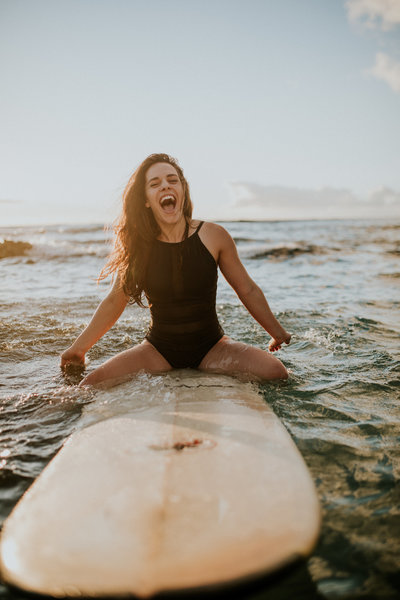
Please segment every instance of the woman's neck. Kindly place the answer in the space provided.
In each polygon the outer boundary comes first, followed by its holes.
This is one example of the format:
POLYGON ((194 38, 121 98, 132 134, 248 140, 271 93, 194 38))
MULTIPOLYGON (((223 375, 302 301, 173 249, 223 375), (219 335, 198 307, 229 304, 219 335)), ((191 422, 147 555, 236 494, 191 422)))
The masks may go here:
POLYGON ((171 225, 163 223, 159 224, 161 232, 158 238, 160 241, 164 241, 174 243, 182 241, 187 235, 188 226, 184 217, 177 223, 171 225))

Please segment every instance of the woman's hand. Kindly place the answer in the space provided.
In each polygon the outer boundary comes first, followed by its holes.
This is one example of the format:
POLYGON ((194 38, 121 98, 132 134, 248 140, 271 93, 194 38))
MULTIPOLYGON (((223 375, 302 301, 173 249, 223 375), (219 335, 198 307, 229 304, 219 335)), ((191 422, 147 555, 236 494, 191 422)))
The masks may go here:
POLYGON ((281 348, 282 343, 289 344, 291 340, 291 334, 285 332, 283 335, 276 338, 271 338, 270 342, 269 343, 269 351, 272 352, 282 349, 281 348))
POLYGON ((83 367, 85 363, 85 352, 76 349, 72 346, 63 352, 61 356, 60 367, 64 370, 70 367, 74 368, 75 367, 83 367))

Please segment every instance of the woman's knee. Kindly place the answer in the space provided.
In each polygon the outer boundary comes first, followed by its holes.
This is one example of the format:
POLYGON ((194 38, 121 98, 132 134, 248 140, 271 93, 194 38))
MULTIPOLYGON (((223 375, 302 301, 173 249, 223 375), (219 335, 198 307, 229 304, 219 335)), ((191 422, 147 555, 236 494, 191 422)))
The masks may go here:
POLYGON ((105 378, 102 378, 98 368, 93 371, 89 374, 84 377, 81 382, 80 382, 78 387, 93 386, 101 382, 105 378))
POLYGON ((270 357, 270 359, 273 359, 272 363, 268 365, 267 376, 268 379, 277 379, 286 380, 289 376, 288 372, 286 368, 280 360, 275 357, 270 357))
POLYGON ((265 380, 284 380, 288 378, 288 371, 280 360, 265 350, 251 346, 247 346, 248 352, 243 354, 246 356, 246 361, 249 372, 253 372, 258 377, 265 380))

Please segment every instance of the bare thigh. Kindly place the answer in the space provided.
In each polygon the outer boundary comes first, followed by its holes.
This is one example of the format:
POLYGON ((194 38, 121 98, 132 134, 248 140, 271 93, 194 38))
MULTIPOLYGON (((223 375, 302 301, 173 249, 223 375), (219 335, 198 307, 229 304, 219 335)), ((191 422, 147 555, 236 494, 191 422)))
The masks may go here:
POLYGON ((264 350, 244 343, 232 340, 227 336, 223 336, 211 350, 207 354, 203 359, 199 366, 200 370, 205 371, 231 374, 236 373, 244 373, 262 380, 287 379, 288 375, 287 371, 281 361, 271 354, 264 350))
POLYGON ((146 340, 140 344, 128 350, 122 352, 111 358, 83 379, 79 386, 103 384, 103 382, 110 386, 120 382, 124 379, 142 370, 152 373, 159 373, 168 371, 172 369, 171 365, 167 361, 155 348, 151 343, 146 340))

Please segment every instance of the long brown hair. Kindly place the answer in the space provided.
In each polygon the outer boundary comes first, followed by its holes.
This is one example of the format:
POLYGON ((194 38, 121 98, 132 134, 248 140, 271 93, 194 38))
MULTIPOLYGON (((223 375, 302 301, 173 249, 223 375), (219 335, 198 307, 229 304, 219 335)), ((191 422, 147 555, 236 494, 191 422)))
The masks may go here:
POLYGON ((175 168, 184 189, 184 196, 183 215, 189 226, 192 214, 192 204, 190 196, 189 186, 184 176, 183 171, 176 160, 167 154, 160 153, 150 155, 142 162, 129 179, 122 196, 123 202, 122 212, 114 227, 116 236, 114 248, 100 274, 98 280, 99 281, 114 273, 119 275, 122 288, 132 301, 143 307, 143 295, 148 259, 152 244, 161 232, 151 210, 145 208, 146 196, 145 187, 147 170, 156 163, 168 163, 175 168))

